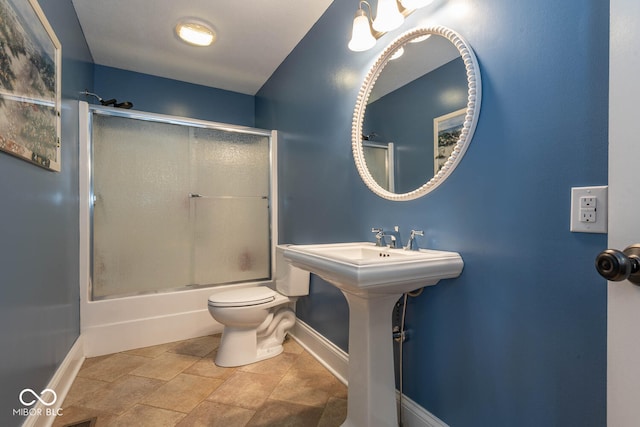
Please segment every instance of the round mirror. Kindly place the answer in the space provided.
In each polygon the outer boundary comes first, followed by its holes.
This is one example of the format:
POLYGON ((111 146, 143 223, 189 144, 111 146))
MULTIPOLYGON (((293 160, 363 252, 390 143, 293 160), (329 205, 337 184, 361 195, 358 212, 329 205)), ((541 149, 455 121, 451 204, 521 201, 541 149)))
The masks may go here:
POLYGON ((480 112, 481 82, 478 64, 473 51, 460 35, 446 27, 430 27, 411 30, 401 35, 382 52, 366 76, 359 93, 354 113, 352 132, 352 146, 356 167, 365 184, 377 195, 390 200, 412 200, 427 194, 443 182, 452 172, 460 161, 472 138, 480 112))

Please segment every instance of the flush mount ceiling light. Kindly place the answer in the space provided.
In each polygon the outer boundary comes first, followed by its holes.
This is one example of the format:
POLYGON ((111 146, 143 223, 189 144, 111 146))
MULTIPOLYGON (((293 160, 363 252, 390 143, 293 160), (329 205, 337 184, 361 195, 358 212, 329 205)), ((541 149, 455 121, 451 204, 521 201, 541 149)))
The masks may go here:
POLYGON ((372 6, 365 0, 360 0, 358 9, 353 22, 352 37, 348 44, 349 49, 353 51, 364 51, 372 48, 375 44, 376 40, 389 31, 396 29, 404 22, 404 18, 417 9, 431 4, 434 0, 398 0, 378 0, 376 16, 375 20, 370 19, 373 14, 372 6), (369 8, 369 14, 368 16, 362 6, 365 3, 369 8))
POLYGON ((178 37, 183 41, 191 45, 205 47, 211 45, 216 39, 216 33, 210 25, 200 20, 194 19, 186 19, 181 21, 176 25, 175 30, 178 37))

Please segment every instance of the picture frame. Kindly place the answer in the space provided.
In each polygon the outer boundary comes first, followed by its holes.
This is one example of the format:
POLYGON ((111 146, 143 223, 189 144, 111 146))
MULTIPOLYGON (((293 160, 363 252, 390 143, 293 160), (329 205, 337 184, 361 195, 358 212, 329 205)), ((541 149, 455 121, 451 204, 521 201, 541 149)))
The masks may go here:
POLYGON ((61 45, 38 3, 37 0, 0 0, 0 151, 19 158, 46 169, 57 172, 61 171, 61 45))
POLYGON ((466 115, 467 109, 464 108, 435 118, 434 119, 434 175, 438 173, 452 154, 460 138, 461 133, 466 115))

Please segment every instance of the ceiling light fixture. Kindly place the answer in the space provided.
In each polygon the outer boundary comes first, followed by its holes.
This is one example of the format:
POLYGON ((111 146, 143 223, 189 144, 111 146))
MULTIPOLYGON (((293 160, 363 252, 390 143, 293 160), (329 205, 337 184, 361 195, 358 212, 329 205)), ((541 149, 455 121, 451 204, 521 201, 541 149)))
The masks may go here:
POLYGON ((378 39, 387 32, 396 29, 404 22, 404 18, 410 15, 414 10, 431 4, 434 0, 378 0, 377 7, 376 18, 372 20, 373 11, 371 5, 365 0, 360 0, 358 9, 353 22, 352 37, 348 44, 349 49, 356 52, 368 50, 373 47, 378 39), (367 5, 369 9, 369 16, 362 7, 363 3, 367 5))
POLYGON ((191 45, 205 47, 210 45, 215 41, 217 36, 216 33, 210 25, 198 19, 186 19, 181 21, 176 25, 175 30, 178 37, 183 41, 191 45))

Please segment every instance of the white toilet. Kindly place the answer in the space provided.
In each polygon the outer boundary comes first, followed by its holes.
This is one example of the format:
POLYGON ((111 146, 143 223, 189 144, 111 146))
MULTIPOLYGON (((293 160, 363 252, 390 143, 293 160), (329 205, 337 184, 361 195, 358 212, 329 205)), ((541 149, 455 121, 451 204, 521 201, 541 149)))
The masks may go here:
POLYGON ((213 318, 224 326, 222 337, 215 359, 215 364, 224 367, 241 366, 276 356, 283 351, 283 343, 286 333, 293 327, 295 320, 294 303, 298 296, 309 295, 309 272, 291 266, 283 257, 284 246, 276 246, 275 290, 263 285, 220 291, 211 295, 208 300, 208 308, 213 318))

